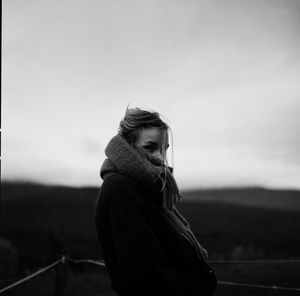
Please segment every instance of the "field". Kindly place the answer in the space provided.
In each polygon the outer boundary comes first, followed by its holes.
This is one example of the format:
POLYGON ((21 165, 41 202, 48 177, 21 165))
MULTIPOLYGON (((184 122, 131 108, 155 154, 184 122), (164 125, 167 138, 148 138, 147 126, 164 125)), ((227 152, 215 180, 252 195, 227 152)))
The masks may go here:
MULTIPOLYGON (((25 184, 3 183, 2 187, 0 247, 0 268, 1 288, 38 268, 45 266, 59 258, 60 254, 68 254, 74 259, 88 258, 102 260, 101 250, 97 240, 93 219, 94 207, 99 188, 73 188, 25 184)), ((273 259, 293 259, 300 258, 300 191, 274 191, 257 188, 246 188, 244 189, 202 190, 186 192, 185 197, 178 207, 189 221, 197 237, 208 250, 210 260, 273 259)), ((300 263, 287 263, 212 263, 216 271, 219 280, 224 281, 292 287, 300 287, 300 263)), ((68 265, 69 277, 67 295, 115 295, 110 289, 109 278, 104 268, 85 263, 68 265)), ((54 284, 55 274, 50 271, 12 290, 5 295, 54 295, 54 284)), ((214 295, 273 295, 272 291, 265 289, 224 286, 220 285, 214 295)), ((296 292, 284 292, 277 295, 296 295, 296 292)))

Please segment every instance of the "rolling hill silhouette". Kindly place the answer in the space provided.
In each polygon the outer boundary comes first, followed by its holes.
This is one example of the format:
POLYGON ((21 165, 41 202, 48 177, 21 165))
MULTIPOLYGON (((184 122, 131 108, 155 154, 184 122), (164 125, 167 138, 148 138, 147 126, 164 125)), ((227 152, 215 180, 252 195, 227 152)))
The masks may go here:
MULTIPOLYGON (((74 258, 92 258, 102 259, 101 250, 96 235, 94 224, 94 208, 99 188, 74 188, 59 186, 46 186, 37 184, 19 183, 2 183, 1 192, 2 196, 1 211, 0 254, 2 248, 6 253, 12 255, 6 257, 6 261, 0 258, 2 276, 11 276, 20 272, 43 266, 56 259, 59 252, 67 252, 74 258)), ((300 242, 300 206, 300 191, 270 190, 259 188, 253 188, 232 189, 196 190, 184 192, 184 200, 177 206, 190 223, 197 237, 208 250, 210 259, 259 259, 282 258, 299 258, 300 242)), ((244 267, 240 266, 232 269, 217 266, 217 271, 226 279, 247 280, 248 274, 259 272, 253 267, 244 267)), ((268 277, 274 276, 289 285, 294 284, 293 275, 297 268, 293 266, 281 273, 275 268, 260 267, 259 271, 267 270, 268 277)), ((219 295, 228 295, 225 292, 219 295)))

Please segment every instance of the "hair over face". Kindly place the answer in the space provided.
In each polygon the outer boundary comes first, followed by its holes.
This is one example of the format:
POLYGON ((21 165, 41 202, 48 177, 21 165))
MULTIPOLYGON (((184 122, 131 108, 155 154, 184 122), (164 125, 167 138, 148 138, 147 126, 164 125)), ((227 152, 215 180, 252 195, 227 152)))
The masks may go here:
MULTIPOLYGON (((121 121, 119 127, 119 133, 130 145, 134 147, 144 161, 147 166, 149 166, 150 170, 153 169, 152 165, 144 154, 136 145, 139 135, 140 131, 147 128, 158 128, 161 132, 161 146, 163 149, 167 149, 168 143, 168 132, 172 133, 171 134, 171 140, 172 148, 173 150, 173 137, 172 132, 168 125, 161 119, 159 113, 155 112, 146 111, 139 108, 135 108, 129 109, 127 106, 126 112, 124 117, 121 121)), ((166 157, 165 164, 161 163, 161 172, 164 171, 161 190, 163 191, 167 182, 167 172, 168 161, 166 157)), ((172 168, 172 174, 174 166, 173 154, 172 150, 172 168)), ((163 152, 166 154, 166 151, 163 152)))

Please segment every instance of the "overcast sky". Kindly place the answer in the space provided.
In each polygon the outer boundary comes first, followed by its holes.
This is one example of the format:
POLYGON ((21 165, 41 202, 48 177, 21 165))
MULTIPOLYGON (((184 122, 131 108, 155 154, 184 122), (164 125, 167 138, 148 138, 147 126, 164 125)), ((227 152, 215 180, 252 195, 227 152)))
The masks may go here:
POLYGON ((264 0, 189 1, 167 0, 136 1, 70 0, 3 0, 2 26, 2 180, 28 180, 46 183, 80 186, 87 185, 100 185, 99 169, 104 159, 104 148, 111 137, 115 135, 127 105, 159 111, 172 129, 174 137, 175 176, 181 188, 236 186, 263 186, 271 188, 300 188, 300 1, 264 0))

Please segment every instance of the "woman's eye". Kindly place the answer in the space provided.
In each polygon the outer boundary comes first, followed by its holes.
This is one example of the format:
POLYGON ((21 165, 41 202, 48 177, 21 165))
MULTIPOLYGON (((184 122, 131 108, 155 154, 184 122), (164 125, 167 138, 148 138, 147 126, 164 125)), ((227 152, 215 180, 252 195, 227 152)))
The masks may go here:
POLYGON ((151 145, 147 146, 142 147, 148 151, 148 152, 153 153, 155 150, 157 148, 151 145))
POLYGON ((149 152, 154 152, 155 149, 152 147, 145 147, 145 149, 149 152))

